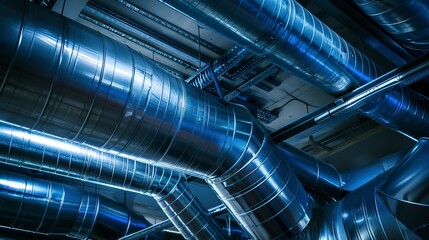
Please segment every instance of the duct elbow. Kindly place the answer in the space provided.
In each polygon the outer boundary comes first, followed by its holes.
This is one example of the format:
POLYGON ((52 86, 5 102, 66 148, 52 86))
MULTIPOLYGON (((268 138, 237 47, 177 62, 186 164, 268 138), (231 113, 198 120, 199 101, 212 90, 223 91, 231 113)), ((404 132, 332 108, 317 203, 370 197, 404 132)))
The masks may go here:
POLYGON ((242 224, 245 229, 257 239, 274 239, 294 236, 304 228, 311 219, 311 209, 308 195, 286 162, 281 157, 276 147, 263 128, 248 112, 239 109, 240 107, 235 110, 236 125, 235 129, 236 135, 234 146, 242 149, 236 149, 237 158, 230 156, 220 169, 224 169, 220 175, 207 180, 227 207, 242 224))
POLYGON ((222 229, 211 215, 207 211, 192 192, 188 183, 183 175, 178 175, 180 176, 173 181, 170 180, 171 184, 167 184, 163 191, 157 194, 155 198, 164 212, 182 234, 185 239, 219 239, 217 240, 227 239, 226 233, 222 229))

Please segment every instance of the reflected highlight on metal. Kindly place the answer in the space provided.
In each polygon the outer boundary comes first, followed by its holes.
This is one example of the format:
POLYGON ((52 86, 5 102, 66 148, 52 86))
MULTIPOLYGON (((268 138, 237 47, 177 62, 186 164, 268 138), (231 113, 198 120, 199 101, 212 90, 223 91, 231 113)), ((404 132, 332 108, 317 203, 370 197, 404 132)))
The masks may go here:
POLYGON ((82 191, 66 185, 50 181, 29 177, 19 174, 4 171, 0 171, 0 226, 32 232, 49 235, 67 236, 82 239, 90 238, 95 239, 117 238, 147 227, 151 224, 144 217, 136 215, 128 211, 125 207, 98 196, 82 192, 82 191))
POLYGON ((350 192, 354 191, 371 181, 380 175, 388 171, 397 165, 400 160, 404 155, 404 153, 400 152, 383 157, 374 161, 368 165, 352 171, 344 172, 340 172, 332 165, 308 154, 286 143, 281 143, 276 145, 288 163, 306 189, 311 194, 315 194, 319 197, 329 201, 335 199, 339 199, 350 192))
POLYGON ((339 95, 352 89, 354 83, 381 70, 373 64, 368 59, 296 2, 291 0, 283 1, 272 0, 268 1, 231 1, 227 0, 219 1, 164 1, 167 4, 211 28, 228 37, 239 45, 283 68, 294 73, 314 85, 332 94, 339 95), (360 68, 361 72, 355 71, 360 68))
POLYGON ((118 155, 154 163, 191 174, 205 177, 229 210, 254 238, 271 239, 294 235, 303 229, 310 220, 311 210, 308 204, 308 196, 296 177, 281 157, 262 125, 242 106, 224 103, 202 91, 168 75, 138 53, 87 28, 41 8, 19 1, 1 3, 0 31, 9 37, 0 39, 0 46, 8 50, 0 52, 1 66, 7 66, 0 71, 1 83, 0 108, 2 112, 2 120, 100 148, 118 155))
POLYGON ((32 169, 67 178, 94 183, 147 195, 154 197, 163 209, 165 213, 186 239, 223 239, 225 236, 222 230, 208 213, 190 189, 185 176, 179 173, 161 168, 152 166, 133 160, 120 157, 93 149, 86 146, 69 141, 8 124, 0 121, 0 162, 5 164, 32 169))
POLYGON ((382 174, 362 187, 352 192, 342 200, 314 211, 312 220, 305 230, 300 235, 300 239, 396 239, 427 239, 429 235, 429 209, 428 190, 429 168, 427 158, 429 151, 429 139, 423 137, 416 145, 392 170, 382 174))
POLYGON ((188 78, 186 81, 192 85, 201 89, 207 86, 214 81, 215 81, 221 76, 238 63, 252 54, 243 48, 235 46, 230 49, 224 54, 213 62, 212 64, 208 65, 188 78))
MULTIPOLYGON (((339 95, 345 93, 355 87, 366 84, 382 74, 383 70, 374 62, 348 43, 294 0, 286 0, 282 1, 272 0, 264 1, 248 0, 234 1, 228 0, 216 1, 206 0, 184 1, 162 0, 167 4, 229 38, 250 51, 295 74, 311 84, 332 94, 339 95)), ((421 95, 407 88, 401 88, 374 100, 361 109, 362 113, 382 124, 415 138, 428 135, 429 128, 428 99, 421 95), (419 130, 415 131, 411 126, 416 126, 419 130)))
POLYGON ((377 0, 354 0, 355 3, 375 22, 388 33, 406 46, 413 49, 425 51, 429 51, 429 28, 427 24, 429 21, 429 2, 425 0, 391 0, 387 1, 377 0))
POLYGON ((287 161, 296 174, 298 178, 306 188, 309 193, 315 194, 329 198, 338 198, 341 196, 343 189, 343 182, 342 177, 335 167, 300 150, 286 143, 281 143, 276 145, 284 157, 284 161, 287 161))
POLYGON ((401 162, 389 175, 387 179, 382 185, 378 187, 378 192, 389 210, 406 226, 418 235, 423 239, 429 239, 429 198, 428 194, 429 188, 429 164, 428 160, 429 152, 429 138, 422 138, 408 154, 404 158, 401 162))

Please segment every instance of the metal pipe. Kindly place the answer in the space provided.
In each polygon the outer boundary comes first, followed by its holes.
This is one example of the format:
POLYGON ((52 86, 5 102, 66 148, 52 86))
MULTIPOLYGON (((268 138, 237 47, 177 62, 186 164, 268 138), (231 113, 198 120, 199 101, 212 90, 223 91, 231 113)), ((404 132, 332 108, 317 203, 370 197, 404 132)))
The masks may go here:
POLYGON ((409 229, 390 212, 377 193, 377 188, 382 180, 379 178, 372 182, 357 190, 352 192, 340 201, 331 204, 314 211, 314 216, 312 220, 305 230, 301 232, 299 239, 309 240, 312 239, 331 239, 335 240, 350 239, 366 239, 370 240, 387 239, 416 240, 421 239, 409 229))
POLYGON ((238 63, 250 55, 250 52, 242 48, 235 46, 229 50, 220 57, 214 61, 211 65, 206 65, 206 67, 196 72, 185 81, 190 84, 201 89, 205 88, 211 83, 215 81, 219 78, 230 69, 238 63))
MULTIPOLYGON (((358 88, 338 99, 284 127, 272 133, 271 136, 275 142, 280 142, 294 135, 328 119, 332 119, 341 115, 362 107, 367 108, 366 104, 369 102, 371 104, 376 103, 373 99, 379 97, 392 89, 406 86, 429 76, 429 54, 425 55, 412 61, 401 67, 395 69, 358 88)), ((405 132, 408 136, 416 136, 426 134, 425 123, 412 125, 403 122, 404 127, 397 127, 405 132)), ((425 103, 424 97, 419 94, 415 93, 414 99, 421 107, 413 109, 424 111, 420 113, 414 113, 415 115, 420 114, 421 118, 420 121, 426 121, 425 113, 429 112, 428 106, 425 103)), ((391 104, 390 106, 395 107, 396 111, 393 111, 392 116, 400 116, 400 107, 413 106, 405 104, 407 101, 396 102, 391 99, 397 105, 391 104)), ((397 94, 397 90, 384 95, 383 99, 387 98, 393 94, 397 94)), ((402 89, 407 95, 412 93, 404 88, 402 89)), ((379 108, 387 107, 381 104, 379 108)), ((412 112, 413 107, 407 110, 412 112)), ((377 114, 377 111, 373 111, 372 114, 377 114)), ((388 117, 384 120, 388 121, 388 117)), ((405 121, 413 121, 409 119, 405 121)), ((392 124, 396 123, 393 120, 392 124)))
POLYGON ((154 233, 167 229, 174 226, 172 222, 168 219, 165 220, 153 225, 139 231, 122 237, 117 240, 137 240, 142 239, 147 236, 154 233))
POLYGON ((0 31, 9 37, 0 39, 1 92, 0 99, 1 118, 6 121, 104 149, 109 152, 141 161, 147 161, 181 171, 205 177, 220 198, 245 229, 255 238, 268 239, 294 235, 304 228, 310 218, 311 210, 308 204, 308 195, 288 166, 281 158, 276 148, 263 127, 244 107, 223 102, 169 75, 155 66, 141 55, 129 48, 76 23, 41 8, 19 1, 1 3, 0 31))
POLYGON ((352 192, 343 199, 333 204, 323 207, 319 210, 315 211, 312 220, 305 230, 301 232, 300 239, 374 239, 428 239, 429 207, 428 195, 429 165, 427 159, 429 148, 429 138, 422 138, 408 154, 391 170, 382 174, 362 187, 352 192))
POLYGON ((132 11, 133 11, 141 16, 146 18, 161 25, 166 28, 180 35, 209 50, 220 55, 224 53, 224 50, 197 36, 196 36, 189 32, 170 22, 166 21, 166 20, 147 11, 135 5, 128 1, 122 0, 114 0, 115 2, 132 11))
POLYGON ((188 61, 193 63, 194 66, 197 66, 201 61, 204 65, 210 62, 209 58, 202 56, 197 52, 179 45, 170 40, 140 26, 130 20, 124 18, 116 14, 112 13, 98 5, 93 3, 88 3, 82 10, 81 14, 92 17, 99 20, 104 24, 118 28, 121 31, 129 34, 133 36, 151 43, 161 47, 173 53, 176 57, 180 56, 188 61))
POLYGON ((388 171, 397 165, 405 154, 402 152, 395 153, 376 160, 368 165, 352 171, 347 171, 339 172, 334 166, 308 154, 286 143, 281 143, 276 145, 283 156, 295 173, 308 192, 324 199, 339 199, 345 195, 359 188, 372 180, 378 176, 388 171))
POLYGON ((105 29, 117 35, 126 39, 131 42, 132 42, 157 54, 163 57, 181 65, 187 69, 188 68, 192 70, 198 70, 198 68, 192 64, 172 55, 171 54, 160 49, 152 46, 126 33, 111 26, 107 24, 105 24, 89 16, 82 13, 81 14, 80 12, 79 17, 95 25, 105 29))
POLYGON ((136 215, 128 211, 125 207, 112 202, 96 195, 85 193, 72 187, 62 184, 50 181, 34 178, 19 174, 2 171, 0 171, 0 212, 2 217, 0 219, 0 225, 5 227, 43 234, 50 235, 68 236, 74 238, 85 239, 89 237, 95 239, 116 238, 139 230, 145 228, 150 224, 144 217, 136 215))
MULTIPOLYGON (((383 70, 374 62, 348 43, 294 0, 269 0, 265 1, 249 0, 234 1, 228 0, 215 1, 205 0, 182 1, 172 0, 162 0, 168 5, 229 38, 239 45, 245 47, 250 51, 295 74, 311 84, 322 89, 331 94, 339 95, 346 92, 354 87, 364 85, 382 74, 383 70)), ((428 135, 429 128, 428 99, 409 89, 402 88, 375 99, 360 109, 362 113, 380 123, 414 138, 428 135)))
POLYGON ((421 138, 411 151, 407 154, 397 167, 390 173, 382 185, 377 188, 377 192, 388 209, 393 213, 396 218, 416 234, 423 239, 429 239, 429 196, 428 192, 429 188, 429 165, 428 161, 429 147, 429 138, 421 138))
POLYGON ((163 2, 188 16, 228 37, 239 45, 277 65, 296 74, 306 81, 332 94, 339 95, 352 89, 355 83, 361 81, 360 79, 381 71, 377 66, 325 25, 299 4, 293 0, 279 1, 274 0, 266 1, 174 1, 164 0, 163 2), (360 72, 355 71, 360 68, 360 72))
POLYGON ((375 0, 354 0, 355 4, 376 23, 388 33, 407 47, 413 49, 425 51, 429 51, 429 28, 427 24, 429 21, 429 3, 424 0, 391 0, 387 1, 375 0))
POLYGON ((6 123, 0 121, 0 162, 11 165, 40 171, 67 178, 98 184, 151 196, 155 198, 167 216, 179 230, 186 239, 210 238, 215 239, 221 239, 225 236, 220 228, 208 214, 206 209, 202 205, 190 189, 185 176, 176 172, 152 166, 130 159, 123 158, 115 155, 99 151, 83 145, 6 123))
POLYGON ((328 198, 340 198, 343 193, 343 187, 344 183, 341 175, 335 167, 296 148, 286 143, 276 144, 283 156, 295 173, 308 192, 314 194, 328 198))
MULTIPOLYGON (((117 240, 130 240, 137 239, 135 240, 141 239, 156 232, 166 229, 167 229, 174 226, 172 222, 168 219, 141 230, 128 235, 124 236, 117 240)), ((223 212, 227 210, 225 206, 223 204, 218 206, 208 209, 208 213, 213 216, 223 212)))

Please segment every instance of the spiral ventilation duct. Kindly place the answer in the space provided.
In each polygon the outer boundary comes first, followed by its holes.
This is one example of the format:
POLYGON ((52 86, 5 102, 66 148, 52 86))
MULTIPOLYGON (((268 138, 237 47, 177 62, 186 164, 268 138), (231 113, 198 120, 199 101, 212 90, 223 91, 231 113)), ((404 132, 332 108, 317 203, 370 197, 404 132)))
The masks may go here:
POLYGON ((366 14, 370 17, 389 34, 406 46, 412 49, 424 51, 429 51, 429 28, 427 24, 429 21, 429 2, 424 0, 391 0, 387 1, 375 0, 353 0, 363 11, 366 14))
POLYGON ((1 52, 0 59, 1 92, 0 99, 1 119, 12 123, 104 149, 113 153, 144 161, 148 159, 157 164, 206 178, 219 197, 247 231, 254 237, 260 239, 283 238, 297 233, 306 226, 310 218, 311 210, 308 204, 308 195, 288 166, 281 158, 275 146, 263 128, 244 107, 220 102, 215 98, 166 74, 136 52, 93 31, 46 10, 22 1, 1 2, 0 30, 6 37, 0 39, 1 52))
MULTIPOLYGON (((275 64, 294 73, 311 84, 333 94, 339 95, 351 89, 369 82, 384 73, 379 66, 347 42, 294 0, 280 1, 276 0, 260 1, 232 1, 228 0, 216 1, 205 0, 201 1, 182 1, 162 0, 168 5, 225 36, 259 56, 263 57, 275 64)), ((380 123, 414 138, 429 135, 429 103, 425 97, 407 88, 402 88, 375 99, 360 109, 364 114, 380 123)))
POLYGON ((1 215, 0 222, 0 226, 48 235, 68 236, 75 238, 85 239, 89 238, 96 239, 117 238, 147 227, 151 224, 144 217, 135 215, 130 212, 124 207, 96 195, 88 194, 69 186, 62 184, 9 172, 0 171, 0 211, 1 215))
POLYGON ((154 197, 169 218, 186 239, 225 239, 225 234, 192 192, 187 184, 186 177, 179 173, 106 153, 72 142, 5 123, 0 123, 0 162, 6 164, 40 171, 67 178, 94 183, 147 195, 154 197))
POLYGON ((300 239, 423 239, 427 239, 429 235, 429 211, 429 202, 427 198, 429 170, 427 160, 429 148, 429 139, 423 137, 416 145, 400 162, 395 168, 381 175, 361 188, 351 193, 339 202, 325 206, 314 212, 314 217, 308 226, 300 235, 300 239))

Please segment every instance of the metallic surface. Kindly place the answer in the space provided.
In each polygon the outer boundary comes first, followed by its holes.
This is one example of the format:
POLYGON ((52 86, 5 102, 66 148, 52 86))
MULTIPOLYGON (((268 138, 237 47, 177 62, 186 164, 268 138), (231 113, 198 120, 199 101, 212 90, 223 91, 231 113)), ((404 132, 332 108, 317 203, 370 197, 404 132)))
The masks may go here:
POLYGON ((340 172, 332 165, 308 154, 286 143, 281 143, 276 145, 283 156, 295 173, 300 181, 309 193, 314 195, 315 194, 320 198, 328 200, 335 199, 339 199, 348 193, 356 190, 372 180, 396 166, 405 154, 402 152, 395 153, 376 160, 372 163, 368 165, 352 171, 346 171, 340 172))
MULTIPOLYGON (((133 233, 123 237, 117 240, 126 240, 139 239, 143 239, 143 237, 149 236, 149 235, 162 230, 167 229, 173 226, 173 223, 168 219, 163 221, 162 221, 149 227, 133 233)), ((216 206, 212 208, 208 209, 208 213, 211 215, 215 216, 219 214, 221 214, 227 211, 226 207, 222 204, 223 205, 216 206)))
POLYGON ((55 175, 87 182, 91 182, 138 193, 153 196, 163 208, 165 213, 186 239, 220 239, 224 238, 223 232, 189 188, 185 176, 176 172, 152 166, 139 162, 96 150, 86 146, 52 136, 2 122, 0 126, 0 163, 37 170, 55 175))
POLYGON ((300 181, 309 193, 330 198, 338 198, 341 196, 343 189, 343 182, 342 177, 335 167, 296 148, 286 143, 281 143, 276 145, 289 165, 294 171, 300 181))
POLYGON ((6 121, 104 149, 112 153, 143 161, 150 159, 153 163, 201 176, 205 176, 219 197, 247 231, 255 238, 266 239, 282 238, 296 234, 308 223, 311 213, 308 204, 308 196, 294 174, 283 160, 262 125, 243 107, 220 102, 215 98, 168 75, 138 53, 95 32, 43 9, 20 1, 2 3, 0 29, 9 38, 1 38, 0 45, 4 49, 0 56, 1 95, 0 100, 1 118, 6 121))
POLYGON ((361 79, 380 71, 377 66, 373 64, 362 54, 341 38, 318 19, 296 2, 292 0, 282 1, 231 1, 227 0, 219 1, 168 1, 164 2, 209 27, 228 37, 239 45, 283 68, 296 74, 310 83, 332 94, 339 95, 353 88, 355 82, 359 82, 361 79), (356 69, 362 70, 357 73, 356 69))
POLYGON ((0 171, 0 212, 1 216, 0 221, 1 226, 49 235, 66 235, 70 237, 84 239, 89 237, 95 239, 116 238, 136 231, 147 227, 150 223, 143 217, 132 214, 125 207, 114 203, 108 200, 95 195, 85 193, 72 187, 62 184, 8 172, 0 171))
POLYGON ((147 236, 154 233, 167 229, 173 226, 173 223, 168 219, 165 220, 141 230, 125 236, 118 239, 119 240, 137 240, 142 239, 147 236))
POLYGON ((230 49, 220 57, 214 61, 211 65, 207 65, 189 78, 186 81, 190 84, 201 89, 207 86, 221 76, 226 72, 233 67, 238 63, 250 55, 250 52, 242 48, 235 46, 230 49))
MULTIPOLYGON (((281 67, 294 73, 311 84, 325 90, 329 93, 339 95, 346 92, 354 87, 364 85, 382 74, 383 70, 374 62, 349 44, 294 0, 276 1, 277 0, 260 1, 252 0, 232 1, 228 0, 216 1, 204 0, 184 1, 162 0, 167 4, 229 38, 247 49, 281 67)), ((429 127, 428 100, 424 97, 413 91, 406 88, 401 88, 372 101, 361 109, 362 113, 378 122, 415 138, 428 135, 429 127), (414 130, 411 126, 416 126, 418 131, 414 130)))
POLYGON ((249 79, 245 81, 237 87, 237 89, 227 94, 224 98, 225 101, 229 101, 240 95, 240 93, 245 91, 249 89, 249 88, 262 81, 270 76, 278 74, 279 68, 274 65, 270 65, 258 74, 250 79, 249 79))
POLYGON ((427 24, 429 21, 429 2, 425 0, 390 0, 386 1, 378 0, 354 0, 355 3, 374 21, 393 37, 409 48, 425 51, 429 51, 429 28, 427 24))
POLYGON ((300 239, 414 239, 428 239, 429 210, 428 189, 429 168, 427 158, 429 150, 429 139, 423 137, 415 146, 392 170, 382 174, 362 187, 352 192, 342 200, 333 204, 325 206, 314 212, 313 219, 307 227, 300 235, 300 239))
POLYGON ((328 119, 333 119, 341 115, 360 108, 364 111, 368 111, 368 115, 372 116, 380 121, 384 121, 388 125, 413 138, 427 135, 427 117, 429 110, 429 106, 426 101, 425 97, 406 88, 398 89, 399 87, 403 87, 425 78, 429 76, 429 55, 427 54, 387 73, 362 86, 334 101, 308 114, 294 122, 272 133, 271 136, 275 142, 280 142, 319 123, 328 119), (386 99, 390 99, 390 102, 382 103, 386 99), (419 116, 415 118, 410 118, 410 116, 419 116))
POLYGON ((393 170, 389 175, 386 181, 378 188, 378 192, 389 210, 397 217, 397 219, 423 239, 429 239, 429 196, 428 192, 429 188, 429 165, 428 161, 429 151, 429 138, 421 138, 412 150, 401 161, 400 165, 393 170))
POLYGON ((193 65, 192 64, 172 55, 171 54, 160 49, 152 46, 126 33, 111 26, 101 22, 89 16, 82 13, 79 16, 79 17, 89 22, 105 29, 132 42, 157 54, 161 56, 179 64, 186 68, 189 68, 193 70, 197 70, 197 67, 193 65))
POLYGON ((142 9, 128 1, 124 0, 114 0, 114 1, 123 6, 127 8, 144 17, 153 21, 174 32, 196 43, 201 46, 210 50, 215 53, 219 54, 220 55, 224 53, 224 50, 200 38, 172 23, 167 21, 164 19, 142 9))
POLYGON ((344 183, 343 190, 350 192, 354 191, 363 186, 377 177, 387 172, 392 169, 402 160, 406 153, 404 152, 395 152, 397 153, 390 154, 374 161, 368 165, 361 168, 350 171, 345 171, 340 173, 344 183))
POLYGON ((353 1, 329 0, 315 0, 314 2, 319 6, 325 10, 327 14, 341 20, 344 25, 355 32, 359 33, 360 39, 370 46, 376 51, 378 52, 391 62, 398 67, 401 66, 407 62, 412 60, 419 54, 413 51, 410 51, 395 41, 393 38, 383 31, 380 31, 380 27, 365 15, 362 11, 358 11, 353 1))
POLYGON ((377 192, 377 187, 382 180, 376 178, 376 180, 353 192, 348 195, 342 200, 332 204, 323 207, 314 212, 314 217, 307 227, 300 235, 300 239, 331 239, 335 240, 350 239, 366 239, 370 240, 389 239, 399 239, 416 240, 420 238, 400 222, 386 207, 377 192))
POLYGON ((130 20, 125 20, 122 16, 118 16, 112 13, 100 6, 93 3, 89 3, 82 9, 81 14, 93 17, 101 22, 110 26, 114 26, 120 30, 120 31, 125 32, 142 40, 150 43, 154 45, 159 46, 178 57, 179 56, 187 61, 194 63, 194 65, 198 65, 201 61, 204 65, 210 61, 206 57, 191 49, 186 48, 149 30, 142 27, 130 20))

